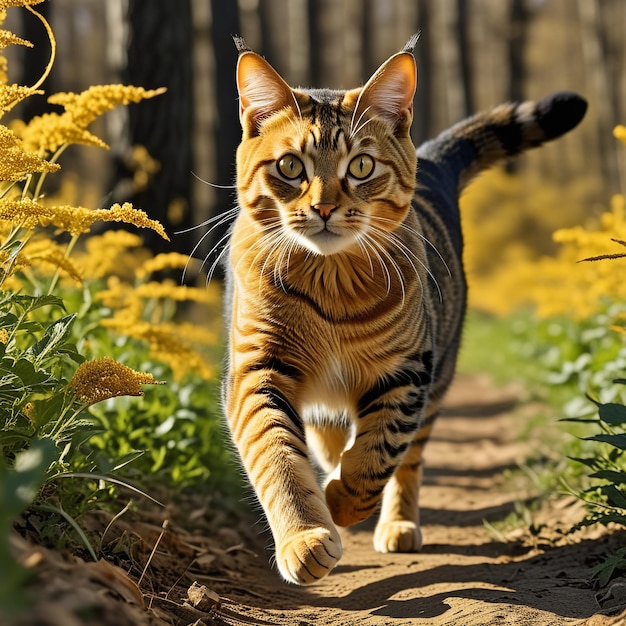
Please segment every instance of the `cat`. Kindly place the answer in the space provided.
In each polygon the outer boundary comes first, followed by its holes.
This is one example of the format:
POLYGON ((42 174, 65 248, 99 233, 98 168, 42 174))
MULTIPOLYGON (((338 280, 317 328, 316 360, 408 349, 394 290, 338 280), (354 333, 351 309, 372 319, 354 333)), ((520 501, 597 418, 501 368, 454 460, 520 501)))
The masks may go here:
POLYGON ((466 305, 466 284, 462 262, 463 242, 458 204, 459 193, 478 172, 501 160, 564 134, 578 124, 586 112, 586 100, 571 92, 558 92, 539 101, 504 104, 465 119, 415 150, 410 134, 417 78, 413 38, 378 69, 363 87, 341 92, 327 89, 292 89, 268 63, 235 37, 239 53, 236 75, 243 137, 236 153, 238 209, 227 248, 226 313, 229 342, 222 400, 231 435, 274 535, 277 567, 284 580, 302 585, 318 582, 334 568, 343 553, 337 528, 359 523, 381 508, 372 543, 379 552, 414 552, 422 548, 418 503, 423 451, 444 395, 453 377, 466 305), (318 478, 319 468, 325 474, 323 489, 318 478))

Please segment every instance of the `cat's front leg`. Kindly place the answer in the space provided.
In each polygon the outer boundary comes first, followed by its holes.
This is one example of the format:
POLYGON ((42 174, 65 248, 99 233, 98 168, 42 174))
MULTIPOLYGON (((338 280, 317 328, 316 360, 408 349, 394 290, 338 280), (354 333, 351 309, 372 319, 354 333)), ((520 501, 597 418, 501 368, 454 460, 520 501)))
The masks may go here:
POLYGON ((305 440, 303 423, 287 397, 264 376, 256 381, 247 380, 226 390, 227 412, 232 435, 248 475, 266 515, 275 541, 277 566, 282 576, 288 581, 303 585, 315 583, 331 571, 342 555, 341 541, 330 515, 309 460, 305 440))
POLYGON ((381 501, 383 491, 409 450, 420 425, 420 415, 427 401, 431 378, 430 364, 432 360, 429 355, 425 354, 393 374, 378 380, 359 400, 356 421, 356 434, 353 445, 342 454, 340 466, 327 484, 325 497, 333 519, 338 526, 348 526, 362 521, 371 515, 381 501))

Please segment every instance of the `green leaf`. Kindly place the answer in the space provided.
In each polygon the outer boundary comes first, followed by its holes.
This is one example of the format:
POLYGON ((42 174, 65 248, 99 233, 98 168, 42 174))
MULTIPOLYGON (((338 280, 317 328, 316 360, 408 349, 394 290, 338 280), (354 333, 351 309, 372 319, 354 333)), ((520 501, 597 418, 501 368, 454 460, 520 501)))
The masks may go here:
POLYGON ((46 306, 56 306, 65 311, 65 306, 62 299, 54 295, 45 295, 33 297, 31 296, 23 296, 21 298, 31 300, 25 308, 29 311, 33 311, 46 306))
POLYGON ((619 508, 626 510, 626 497, 616 486, 609 484, 610 485, 605 485, 600 488, 601 493, 606 496, 609 503, 610 504, 619 508))
POLYGON ((58 457, 58 450, 53 441, 49 439, 41 439, 33 442, 31 446, 17 455, 13 467, 9 469, 5 467, 0 473, 4 475, 0 483, 0 509, 2 517, 12 519, 33 502, 45 478, 46 473, 51 464, 58 457))
POLYGON ((584 438, 584 440, 591 441, 597 441, 606 443, 623 450, 626 450, 626 433, 620 433, 618 434, 599 434, 589 437, 584 438))
POLYGON ((626 423, 626 406, 616 403, 607 403, 599 406, 599 413, 600 417, 606 424, 617 425, 626 423))
POLYGON ((56 321, 49 326, 41 339, 30 347, 27 352, 35 357, 36 364, 40 363, 47 357, 56 351, 64 344, 68 341, 72 326, 76 318, 76 314, 71 314, 56 321))
POLYGON ((613 483, 620 484, 626 484, 626 472, 619 471, 613 470, 600 470, 591 474, 590 473, 590 477, 608 480, 613 483))
POLYGON ((50 381, 52 378, 51 374, 43 370, 36 369, 32 362, 26 359, 22 358, 15 362, 12 368, 13 372, 22 382, 25 387, 33 387, 42 383, 50 381))

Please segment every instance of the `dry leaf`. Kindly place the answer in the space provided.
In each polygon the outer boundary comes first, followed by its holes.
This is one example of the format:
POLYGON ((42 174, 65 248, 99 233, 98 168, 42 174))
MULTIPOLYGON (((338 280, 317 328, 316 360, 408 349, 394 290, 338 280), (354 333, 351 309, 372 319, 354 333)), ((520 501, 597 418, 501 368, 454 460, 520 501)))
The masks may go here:
POLYGON ((206 612, 214 610, 219 610, 221 603, 220 596, 216 593, 208 588, 204 585, 200 585, 194 581, 187 591, 188 598, 191 604, 197 609, 206 612))
POLYGON ((93 563, 86 563, 85 566, 91 572, 92 577, 116 592, 128 602, 144 606, 143 596, 139 588, 135 582, 131 580, 124 570, 103 559, 93 563))

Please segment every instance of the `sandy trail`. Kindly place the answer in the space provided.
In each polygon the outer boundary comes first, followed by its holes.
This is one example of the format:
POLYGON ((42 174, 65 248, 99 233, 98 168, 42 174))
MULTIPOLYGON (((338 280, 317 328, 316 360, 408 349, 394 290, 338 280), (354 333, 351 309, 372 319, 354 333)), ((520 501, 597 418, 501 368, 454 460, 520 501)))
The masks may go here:
MULTIPOLYGON (((563 534, 582 513, 571 501, 557 501, 536 514, 533 521, 540 529, 533 536, 527 527, 496 539, 483 522, 503 520, 529 494, 515 489, 504 473, 528 456, 533 439, 520 443, 517 437, 524 415, 515 409, 516 393, 498 390, 480 377, 461 377, 456 381, 427 449, 425 482, 421 495, 424 548, 420 554, 378 554, 371 548, 373 521, 341 532, 345 555, 336 569, 318 587, 300 588, 283 583, 271 565, 270 538, 250 529, 216 528, 206 523, 202 506, 190 515, 174 508, 157 514, 139 510, 133 518, 117 520, 108 533, 106 559, 92 563, 36 547, 22 546, 25 559, 37 562, 32 588, 35 592, 32 609, 20 619, 0 623, 23 626, 218 626, 247 624, 289 626, 519 625, 540 626, 626 624, 626 581, 620 580, 599 593, 588 584, 588 570, 602 555, 624 543, 624 535, 598 532, 563 534), (198 605, 189 606, 187 589, 196 581, 210 590, 198 605), (162 525, 164 514, 172 523, 164 535, 162 525)), ((108 520, 94 517, 94 531, 101 534, 108 520)))
MULTIPOLYGON (((277 582, 277 575, 263 567, 269 552, 259 554, 259 573, 248 579, 256 598, 222 592, 238 604, 231 607, 255 623, 344 626, 349 625, 477 625, 526 624, 536 626, 584 624, 601 608, 587 582, 586 570, 594 556, 607 550, 606 539, 571 538, 546 547, 543 535, 560 537, 559 528, 569 526, 569 512, 558 508, 548 513, 549 524, 534 546, 527 541, 499 543, 488 532, 482 520, 501 521, 526 494, 509 491, 503 472, 525 458, 529 444, 516 443, 512 438, 519 429, 515 423, 515 397, 509 392, 497 391, 482 379, 461 377, 455 384, 427 449, 425 483, 420 496, 425 547, 420 554, 376 554, 371 546, 373 523, 367 522, 359 528, 341 531, 345 557, 321 585, 303 590, 277 582)), ((589 624, 616 623, 611 618, 597 616, 589 624)))

